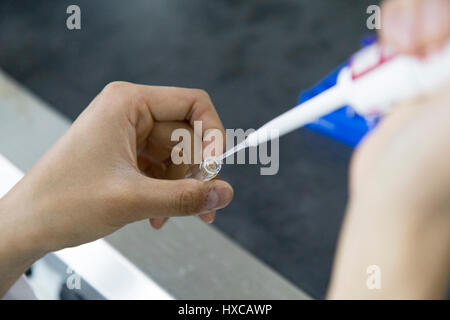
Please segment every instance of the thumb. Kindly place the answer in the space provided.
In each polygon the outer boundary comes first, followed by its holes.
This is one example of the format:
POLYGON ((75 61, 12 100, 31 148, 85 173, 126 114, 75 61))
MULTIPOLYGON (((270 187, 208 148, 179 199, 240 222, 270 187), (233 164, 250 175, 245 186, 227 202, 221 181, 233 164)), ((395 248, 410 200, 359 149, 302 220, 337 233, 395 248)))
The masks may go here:
POLYGON ((233 189, 229 184, 221 180, 212 180, 207 182, 203 182, 192 179, 169 180, 155 179, 144 176, 141 176, 140 181, 136 187, 133 207, 136 220, 139 220, 156 217, 189 216, 212 211, 223 208, 229 204, 233 197, 233 189))

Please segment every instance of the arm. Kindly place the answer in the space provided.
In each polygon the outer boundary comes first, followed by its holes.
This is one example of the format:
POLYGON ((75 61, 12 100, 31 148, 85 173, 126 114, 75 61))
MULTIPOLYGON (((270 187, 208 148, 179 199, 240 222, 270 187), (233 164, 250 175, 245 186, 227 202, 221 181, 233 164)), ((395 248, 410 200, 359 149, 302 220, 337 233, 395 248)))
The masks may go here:
POLYGON ((351 169, 350 199, 338 246, 328 298, 388 299, 420 299, 441 298, 445 295, 450 275, 450 204, 449 200, 450 178, 450 91, 448 87, 439 94, 428 100, 405 104, 384 120, 380 127, 367 138, 354 156, 351 169), (367 281, 371 281, 371 271, 369 267, 374 265, 380 270, 380 289, 372 289, 367 286, 367 281))
MULTIPOLYGON (((450 275, 450 160, 450 86, 436 94, 406 103, 396 108, 359 146, 352 159, 350 183, 350 197, 336 255, 328 297, 335 299, 349 298, 370 299, 420 299, 441 298, 445 295, 450 275), (373 277, 378 277, 380 281, 374 287, 373 277)), ((385 3, 382 9, 383 20, 381 34, 382 43, 395 49, 399 52, 421 56, 431 54, 447 42, 450 36, 450 26, 448 18, 450 2, 446 0, 392 0, 385 3)))
POLYGON ((46 253, 45 244, 38 244, 35 237, 35 230, 33 230, 32 221, 25 219, 21 213, 23 202, 19 199, 14 199, 11 193, 0 200, 0 226, 1 231, 0 236, 0 297, 4 295, 6 292, 14 283, 32 264, 46 253))
POLYGON ((4 294, 16 279, 36 260, 48 252, 89 242, 105 236, 134 221, 149 219, 153 227, 161 227, 168 217, 200 214, 203 220, 211 223, 217 210, 224 207, 231 201, 233 194, 232 188, 226 182, 219 180, 204 182, 184 178, 187 166, 171 163, 171 150, 175 143, 170 140, 173 129, 182 128, 192 131, 193 121, 202 121, 202 134, 209 129, 224 130, 216 112, 207 94, 200 90, 146 86, 117 82, 109 85, 96 97, 65 134, 0 202, 0 296, 4 294))

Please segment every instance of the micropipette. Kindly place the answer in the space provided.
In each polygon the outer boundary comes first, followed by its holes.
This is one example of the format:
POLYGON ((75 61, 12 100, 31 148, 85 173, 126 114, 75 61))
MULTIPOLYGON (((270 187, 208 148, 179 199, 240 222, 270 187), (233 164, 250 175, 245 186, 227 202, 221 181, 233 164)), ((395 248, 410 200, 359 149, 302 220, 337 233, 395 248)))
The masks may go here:
POLYGON ((434 91, 445 85, 450 83, 450 41, 441 51, 425 59, 404 55, 394 55, 388 52, 376 43, 363 49, 354 55, 347 66, 340 72, 336 85, 307 101, 299 105, 270 121, 249 135, 245 141, 223 154, 219 159, 223 159, 245 147, 254 147, 271 139, 271 131, 276 130, 278 136, 282 136, 315 120, 345 105, 350 105, 355 111, 364 116, 382 115, 388 113, 395 103, 414 98, 422 94, 434 91))
MULTIPOLYGON (((432 92, 450 83, 450 41, 446 46, 439 52, 424 59, 406 55, 396 55, 389 52, 376 43, 369 46, 359 51, 350 59, 350 63, 340 71, 336 85, 318 95, 275 118, 253 132, 242 142, 220 156, 213 159, 216 164, 221 164, 225 158, 247 147, 255 147, 274 138, 272 132, 276 132, 276 137, 282 136, 315 120, 345 105, 350 105, 355 111, 363 116, 370 116, 383 115, 389 112, 394 104, 406 100, 415 98, 419 95, 432 92)), ((220 167, 216 165, 218 169, 214 176, 220 171, 220 167)), ((207 173, 208 179, 212 176, 207 173)))

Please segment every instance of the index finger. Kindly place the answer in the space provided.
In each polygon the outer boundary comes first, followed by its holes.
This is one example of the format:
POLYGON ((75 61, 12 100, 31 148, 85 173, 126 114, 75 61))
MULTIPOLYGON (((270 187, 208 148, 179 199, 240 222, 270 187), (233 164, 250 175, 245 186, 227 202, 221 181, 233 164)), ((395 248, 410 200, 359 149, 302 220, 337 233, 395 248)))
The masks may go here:
POLYGON ((140 96, 145 102, 149 108, 153 118, 156 121, 188 121, 193 128, 195 121, 202 121, 202 135, 209 129, 219 129, 225 136, 225 130, 214 106, 208 94, 204 90, 173 87, 154 86, 138 85, 140 96))

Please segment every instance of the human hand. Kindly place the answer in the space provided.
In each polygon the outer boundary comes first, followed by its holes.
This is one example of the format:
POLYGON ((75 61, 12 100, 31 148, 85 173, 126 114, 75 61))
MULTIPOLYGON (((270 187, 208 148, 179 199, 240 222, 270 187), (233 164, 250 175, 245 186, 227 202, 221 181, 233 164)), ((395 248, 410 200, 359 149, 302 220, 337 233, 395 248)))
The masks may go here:
POLYGON ((379 37, 382 44, 393 49, 399 53, 423 56, 434 53, 443 47, 450 37, 450 0, 390 0, 383 2, 382 9, 382 26, 379 37))
POLYGON ((16 238, 33 243, 47 252, 92 241, 107 235, 129 223, 144 219, 159 219, 152 224, 158 228, 168 217, 202 214, 205 221, 213 220, 215 211, 228 205, 234 195, 231 186, 224 181, 216 180, 204 182, 184 178, 185 170, 170 163, 171 147, 178 142, 170 142, 171 132, 177 128, 191 129, 194 120, 202 121, 203 132, 211 128, 224 129, 207 94, 200 90, 146 86, 117 82, 108 85, 90 104, 68 131, 2 201, 2 205, 13 215, 11 230, 16 238), (24 235, 17 234, 19 229, 24 235))
MULTIPOLYGON (((341 233, 328 298, 442 298, 447 288, 450 267, 450 138, 450 86, 447 85, 436 93, 397 105, 361 143, 354 154, 350 170, 350 197, 347 212, 341 233), (371 290, 367 285, 367 268, 374 265, 380 268, 380 289, 371 290)), ((450 37, 448 19, 450 0, 392 0, 385 3, 382 9, 383 20, 381 34, 382 45, 388 46, 399 52, 421 56, 433 53, 447 42, 450 37)))
MULTIPOLYGON (((390 199, 397 204, 403 201, 411 209, 431 205, 436 206, 447 203, 450 187, 450 165, 449 159, 450 151, 449 137, 450 117, 450 87, 446 86, 434 94, 422 97, 395 107, 393 112, 384 118, 381 124, 365 138, 354 154, 351 169, 351 194, 354 199, 362 198, 364 193, 372 200, 376 188, 376 194, 381 194, 384 201, 390 199), (375 185, 375 181, 383 185, 375 185)), ((416 55, 431 54, 445 45, 450 38, 450 0, 391 0, 385 2, 382 9, 383 19, 381 34, 381 45, 394 48, 397 52, 416 55)))

